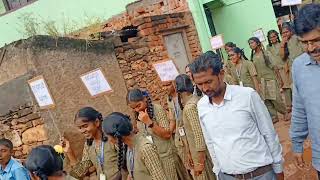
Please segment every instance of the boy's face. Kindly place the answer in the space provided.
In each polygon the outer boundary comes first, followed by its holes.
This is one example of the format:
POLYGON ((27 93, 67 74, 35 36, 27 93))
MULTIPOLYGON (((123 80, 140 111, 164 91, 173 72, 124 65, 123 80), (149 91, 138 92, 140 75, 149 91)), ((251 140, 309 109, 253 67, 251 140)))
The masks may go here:
POLYGON ((12 154, 12 150, 9 148, 3 145, 0 145, 0 164, 7 164, 11 158, 12 154))

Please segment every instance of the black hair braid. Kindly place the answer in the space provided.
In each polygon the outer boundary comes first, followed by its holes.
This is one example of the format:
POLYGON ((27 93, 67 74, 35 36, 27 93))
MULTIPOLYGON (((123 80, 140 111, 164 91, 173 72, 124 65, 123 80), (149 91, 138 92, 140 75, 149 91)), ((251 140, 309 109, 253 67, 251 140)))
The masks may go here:
POLYGON ((251 53, 250 60, 253 61, 254 51, 252 48, 251 53))
POLYGON ((146 96, 147 100, 147 112, 151 120, 152 119, 153 121, 154 117, 154 110, 153 106, 152 101, 149 95, 146 96))
POLYGON ((48 180, 48 178, 46 174, 40 169, 39 169, 33 173, 41 179, 39 180, 48 180))
POLYGON ((123 167, 124 159, 124 155, 125 149, 123 143, 122 137, 120 136, 117 137, 118 141, 118 149, 119 147, 118 156, 118 170, 120 173, 123 167))
POLYGON ((179 92, 178 97, 178 102, 181 109, 182 111, 184 109, 181 98, 181 94, 179 92))
POLYGON ((241 54, 242 58, 244 58, 245 60, 249 60, 248 59, 245 54, 244 51, 244 49, 241 49, 241 54))
POLYGON ((288 47, 288 43, 285 43, 284 48, 284 57, 285 61, 289 56, 290 54, 288 47))

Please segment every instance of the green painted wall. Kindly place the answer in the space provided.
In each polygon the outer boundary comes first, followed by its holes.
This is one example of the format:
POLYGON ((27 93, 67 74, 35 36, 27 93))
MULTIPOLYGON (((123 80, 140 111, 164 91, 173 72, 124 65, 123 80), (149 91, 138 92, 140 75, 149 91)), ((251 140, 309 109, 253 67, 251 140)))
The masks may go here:
POLYGON ((218 8, 212 10, 212 14, 217 33, 223 33, 225 42, 232 41, 236 43, 240 47, 245 49, 247 56, 250 56, 251 51, 248 45, 247 41, 252 35, 253 31, 262 28, 265 34, 266 35, 269 30, 273 29, 278 30, 276 19, 271 2, 271 0, 245 0, 235 3, 218 8))
POLYGON ((211 10, 216 30, 218 34, 223 34, 225 42, 232 41, 236 43, 240 47, 245 48, 247 56, 250 56, 250 50, 247 41, 252 35, 252 32, 257 29, 262 28, 266 34, 268 30, 273 29, 277 29, 276 20, 271 2, 271 0, 204 0, 189 0, 189 4, 197 4, 197 6, 190 6, 190 8, 195 20, 197 30, 201 37, 200 38, 202 49, 204 51, 210 50, 211 48, 209 40, 210 38, 210 32, 207 24, 205 15, 202 6, 203 4, 207 4, 211 10), (221 3, 221 1, 223 5, 215 9, 216 5, 221 3))
MULTIPOLYGON (((103 20, 107 19, 114 15, 118 14, 125 11, 125 6, 130 3, 136 0, 39 0, 35 2, 22 8, 4 15, 0 15, 0 47, 4 46, 5 42, 7 44, 25 37, 24 33, 21 33, 23 26, 23 21, 18 18, 27 13, 32 13, 35 18, 39 19, 39 22, 43 21, 46 22, 54 21, 61 30, 64 24, 72 23, 76 25, 79 29, 85 27, 89 20, 97 17, 103 20)), ((41 34, 44 34, 43 28, 41 31, 40 29, 41 34)), ((2 8, 0 4, 0 13, 2 8)))

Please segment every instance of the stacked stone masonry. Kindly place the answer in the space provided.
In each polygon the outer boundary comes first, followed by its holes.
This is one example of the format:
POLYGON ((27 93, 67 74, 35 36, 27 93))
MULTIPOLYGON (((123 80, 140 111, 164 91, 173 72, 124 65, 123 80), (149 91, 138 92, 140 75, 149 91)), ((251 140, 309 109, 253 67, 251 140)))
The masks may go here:
POLYGON ((47 140, 48 140, 47 132, 44 126, 44 120, 40 117, 40 113, 34 105, 30 104, 26 104, 15 109, 11 111, 7 114, 0 116, 0 138, 5 138, 9 139, 13 142, 14 148, 14 157, 18 159, 24 160, 27 156, 27 155, 34 146, 45 144, 48 144, 47 140))

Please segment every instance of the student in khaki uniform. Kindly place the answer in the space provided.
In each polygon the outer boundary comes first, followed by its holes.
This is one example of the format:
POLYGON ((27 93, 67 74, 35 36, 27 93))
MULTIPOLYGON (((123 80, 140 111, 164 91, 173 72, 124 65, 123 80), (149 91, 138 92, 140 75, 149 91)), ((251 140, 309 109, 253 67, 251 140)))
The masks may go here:
POLYGON ((295 58, 296 58, 302 54, 303 54, 303 49, 302 45, 298 39, 296 35, 294 35, 294 31, 290 23, 287 22, 282 25, 282 42, 280 43, 280 47, 279 54, 282 60, 286 62, 284 66, 284 70, 286 74, 289 78, 288 78, 290 89, 285 92, 286 103, 290 105, 288 108, 289 111, 291 111, 292 101, 292 93, 291 89, 292 85, 291 72, 292 64, 295 58))
POLYGON ((276 80, 276 78, 274 66, 272 61, 265 51, 264 53, 264 51, 263 46, 258 38, 254 37, 253 37, 248 40, 249 45, 252 50, 251 57, 251 59, 256 68, 258 76, 258 80, 260 84, 260 92, 263 99, 268 109, 274 123, 279 121, 277 117, 277 112, 279 112, 284 115, 286 116, 286 108, 283 102, 282 101, 276 80))
POLYGON ((167 176, 167 179, 174 180, 178 179, 174 160, 174 156, 172 148, 172 141, 171 143, 172 132, 170 129, 170 123, 167 117, 166 112, 161 106, 157 104, 153 104, 151 99, 147 92, 143 91, 139 89, 133 89, 128 92, 127 100, 130 107, 137 113, 138 118, 137 127, 138 125, 139 134, 147 138, 156 145, 161 161, 167 176))
MULTIPOLYGON (((288 59, 283 60, 280 55, 281 43, 278 32, 274 30, 270 30, 267 35, 268 39, 268 44, 266 49, 268 53, 273 61, 274 65, 274 67, 278 70, 279 74, 277 77, 278 82, 280 89, 280 93, 281 91, 284 95, 287 108, 288 111, 290 111, 292 103, 291 102, 291 84, 292 82, 291 78, 291 74, 288 69, 287 71, 286 69, 288 61, 289 63, 288 59)), ((289 116, 285 119, 288 120, 289 116)))
POLYGON ((167 101, 169 112, 169 116, 170 122, 176 122, 174 123, 170 123, 170 127, 173 134, 172 143, 172 148, 174 152, 173 152, 175 159, 175 163, 177 172, 179 179, 187 180, 191 180, 192 178, 187 169, 186 162, 186 156, 184 151, 183 150, 183 143, 178 132, 178 128, 182 126, 182 111, 178 102, 178 96, 175 89, 174 82, 164 82, 163 85, 164 90, 167 92, 167 101))
POLYGON ((192 166, 193 171, 195 180, 216 180, 213 171, 213 166, 208 150, 207 150, 200 123, 197 108, 197 103, 200 97, 193 95, 193 88, 191 79, 187 75, 183 74, 176 77, 176 85, 179 96, 179 102, 183 110, 183 127, 179 127, 178 131, 181 137, 186 139, 188 145, 183 149, 188 153, 189 161, 192 166))
POLYGON ((100 177, 100 179, 116 180, 121 179, 126 180, 127 176, 127 171, 124 166, 119 167, 117 166, 119 159, 117 159, 118 154, 123 152, 117 151, 116 146, 108 142, 102 131, 102 121, 103 121, 101 113, 90 107, 84 107, 78 111, 75 117, 75 124, 79 130, 85 137, 87 139, 83 151, 82 160, 79 162, 75 156, 74 152, 70 145, 70 142, 65 138, 62 139, 61 144, 68 159, 72 168, 70 175, 78 179, 85 177, 86 175, 95 171, 97 172, 97 177, 100 177))
POLYGON ((224 47, 226 52, 228 56, 228 59, 227 60, 223 60, 224 64, 225 75, 224 78, 224 82, 228 83, 226 84, 234 85, 238 84, 238 83, 237 79, 232 76, 231 68, 232 66, 232 61, 231 63, 229 53, 232 49, 237 47, 235 43, 231 42, 227 42, 224 47))
POLYGON ((126 157, 124 154, 119 154, 120 159, 127 159, 127 165, 129 169, 130 175, 128 179, 135 180, 169 180, 166 176, 163 168, 157 151, 157 147, 150 140, 143 136, 136 135, 133 131, 133 127, 131 123, 130 117, 118 112, 114 112, 104 118, 103 125, 103 132, 107 135, 110 142, 120 144, 124 143, 130 148, 126 157))
POLYGON ((237 80, 237 85, 243 86, 246 87, 250 87, 254 89, 259 92, 259 84, 257 78, 257 73, 254 64, 245 57, 241 49, 237 47, 233 48, 229 52, 228 56, 230 57, 231 65, 230 69, 232 77, 237 80))

